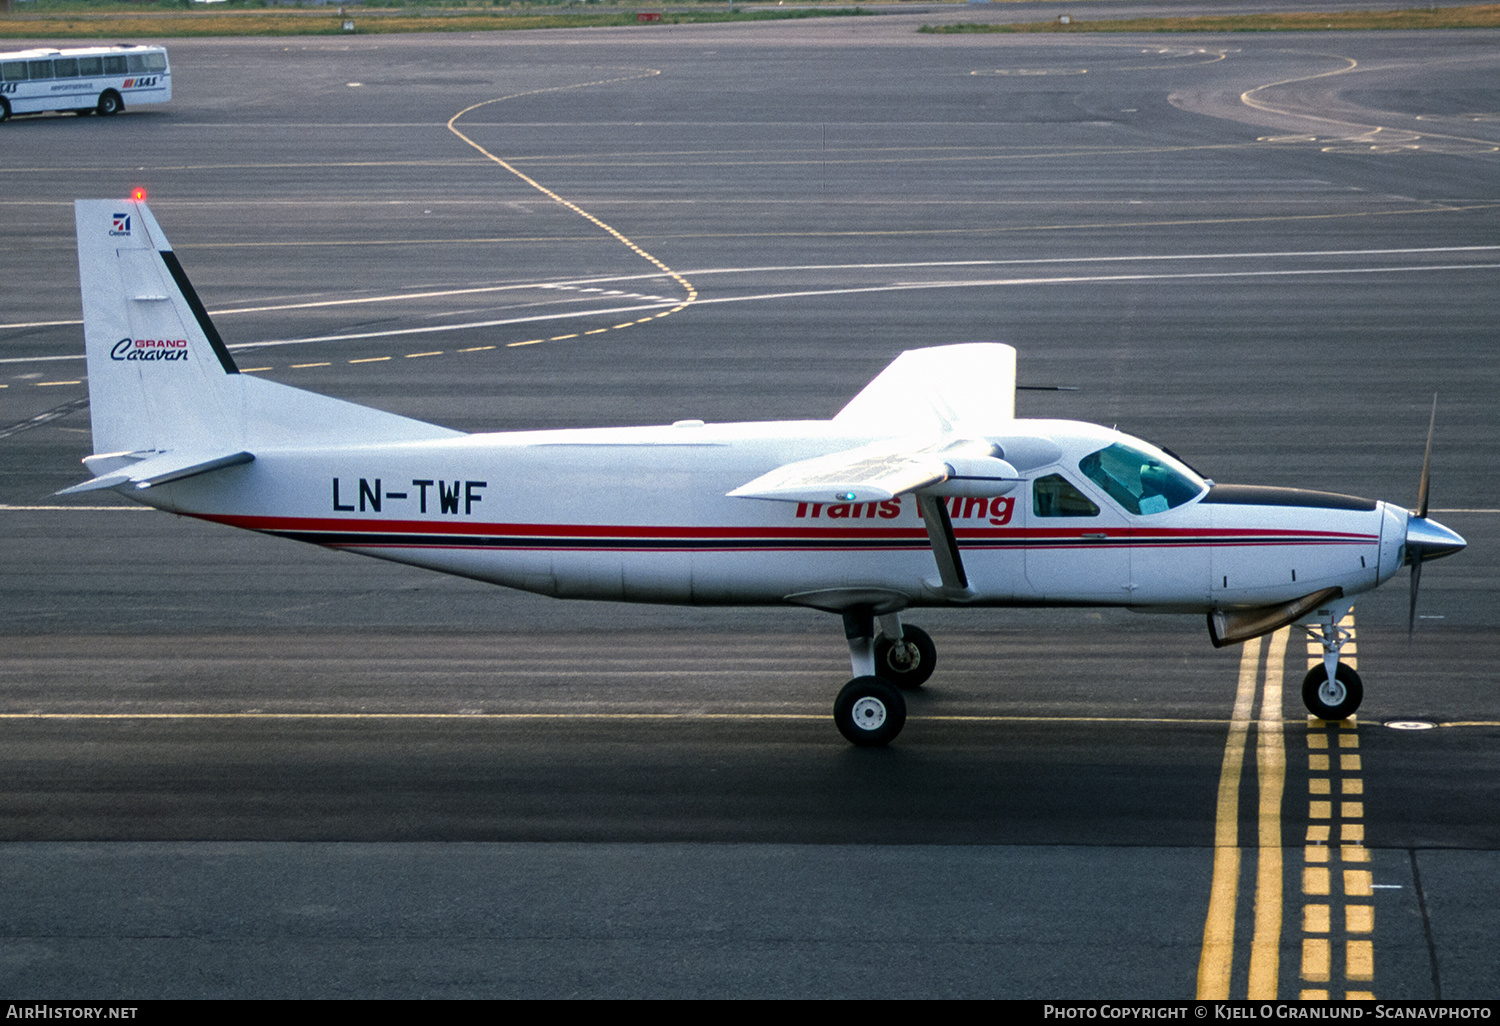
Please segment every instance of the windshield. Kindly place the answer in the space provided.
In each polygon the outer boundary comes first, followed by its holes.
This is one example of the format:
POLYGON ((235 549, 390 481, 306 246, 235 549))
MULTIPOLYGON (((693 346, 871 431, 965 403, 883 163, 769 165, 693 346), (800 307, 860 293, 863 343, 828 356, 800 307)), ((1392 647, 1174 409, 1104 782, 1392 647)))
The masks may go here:
POLYGON ((1198 496, 1206 485, 1182 465, 1161 454, 1153 454, 1120 442, 1082 458, 1079 469, 1129 512, 1139 515, 1155 514, 1181 505, 1198 496))

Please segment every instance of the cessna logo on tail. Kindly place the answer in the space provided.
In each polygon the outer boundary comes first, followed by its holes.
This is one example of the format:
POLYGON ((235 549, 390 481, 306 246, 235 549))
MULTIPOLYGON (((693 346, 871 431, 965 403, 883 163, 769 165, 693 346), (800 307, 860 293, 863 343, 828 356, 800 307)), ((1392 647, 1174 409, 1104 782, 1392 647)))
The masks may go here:
POLYGON ((189 352, 187 340, 183 339, 170 340, 160 339, 132 339, 127 337, 120 340, 113 346, 110 355, 112 360, 121 361, 186 361, 189 352))
POLYGON ((112 227, 109 233, 112 236, 126 236, 130 235, 131 229, 130 230, 131 216, 127 213, 115 213, 111 215, 112 219, 112 227))

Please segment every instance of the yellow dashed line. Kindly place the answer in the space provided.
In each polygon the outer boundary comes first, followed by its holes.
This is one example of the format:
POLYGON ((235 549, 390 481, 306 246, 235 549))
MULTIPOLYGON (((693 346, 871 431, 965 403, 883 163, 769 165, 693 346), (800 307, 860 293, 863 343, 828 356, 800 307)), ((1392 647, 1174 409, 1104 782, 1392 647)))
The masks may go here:
MULTIPOLYGON (((684 309, 698 298, 697 290, 687 279, 624 234, 594 215, 548 188, 510 163, 490 152, 458 129, 455 125, 464 115, 485 106, 523 97, 568 90, 589 88, 656 76, 661 73, 653 68, 610 79, 526 91, 496 98, 471 105, 456 113, 447 123, 448 129, 488 159, 506 170, 554 202, 570 210, 608 234, 641 258, 659 269, 680 285, 686 293, 686 301, 667 313, 674 313, 684 309)), ((554 341, 577 337, 577 334, 555 337, 547 341, 554 341)), ((596 334, 615 329, 603 328, 589 331, 584 334, 596 334)))
MULTIPOLYGON (((1332 796, 1363 795, 1362 758, 1354 749, 1359 749, 1358 722, 1353 718, 1334 722, 1308 717, 1306 740, 1310 776, 1307 837, 1301 890, 1310 900, 1303 907, 1301 980, 1308 985, 1299 991, 1301 1000, 1374 1000, 1373 991, 1348 989, 1350 984, 1370 984, 1374 978, 1374 905, 1367 903, 1374 891, 1374 871, 1358 867, 1370 864, 1370 851, 1364 846, 1363 801, 1332 800, 1332 796), (1338 944, 1337 927, 1342 923, 1343 943, 1338 944), (1342 964, 1336 964, 1335 953, 1342 953, 1342 964)), ((1306 652, 1309 670, 1323 665, 1322 645, 1311 641, 1306 652)), ((1354 664, 1352 639, 1343 649, 1344 662, 1354 664)), ((1354 631, 1352 612, 1341 625, 1354 631)))
POLYGON ((38 387, 75 385, 82 384, 82 379, 78 380, 52 381, 37 382, 34 384, 38 387))
MULTIPOLYGON (((456 113, 447 123, 449 130, 491 162, 500 166, 551 200, 576 214, 592 224, 675 281, 686 293, 685 300, 667 311, 633 321, 564 335, 506 343, 507 348, 573 339, 643 324, 684 310, 698 299, 697 289, 680 274, 618 230, 518 169, 515 165, 493 154, 457 128, 456 124, 464 115, 482 107, 528 96, 614 84, 659 75, 660 71, 649 69, 609 79, 524 91, 473 104, 456 113)), ((456 349, 454 353, 474 353, 498 349, 499 344, 456 349)), ((348 360, 351 365, 386 361, 394 358, 387 356, 348 360)), ((444 355, 446 351, 404 354, 405 359, 444 355)), ((289 365, 292 370, 332 365, 326 362, 289 365)), ((272 367, 259 367, 244 372, 268 371, 272 367)), ((55 384, 78 384, 82 382, 59 382, 55 384)))
POLYGON ((261 367, 241 368, 241 373, 254 373, 272 370, 273 368, 269 366, 261 367))

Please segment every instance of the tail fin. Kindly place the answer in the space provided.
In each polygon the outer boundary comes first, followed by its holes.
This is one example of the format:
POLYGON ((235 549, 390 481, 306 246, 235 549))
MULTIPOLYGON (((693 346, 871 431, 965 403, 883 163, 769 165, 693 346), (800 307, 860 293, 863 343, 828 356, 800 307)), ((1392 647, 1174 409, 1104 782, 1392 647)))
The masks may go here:
POLYGON ((90 468, 107 471, 166 451, 199 463, 261 447, 348 445, 453 437, 459 432, 241 374, 146 203, 134 200, 77 200, 75 210, 94 450, 90 468))
POLYGON ((132 452, 213 445, 233 418, 231 378, 239 373, 148 208, 140 201, 76 201, 75 210, 93 439, 96 453, 132 452))

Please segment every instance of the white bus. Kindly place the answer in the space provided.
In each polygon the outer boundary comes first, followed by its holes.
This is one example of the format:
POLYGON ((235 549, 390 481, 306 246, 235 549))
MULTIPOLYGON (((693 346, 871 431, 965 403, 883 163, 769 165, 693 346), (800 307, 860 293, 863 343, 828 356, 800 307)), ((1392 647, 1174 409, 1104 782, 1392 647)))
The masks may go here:
POLYGON ((67 49, 37 49, 0 53, 0 122, 14 114, 69 110, 81 115, 93 112, 110 116, 124 109, 126 104, 162 102, 171 98, 170 70, 165 48, 142 45, 118 45, 67 49))

